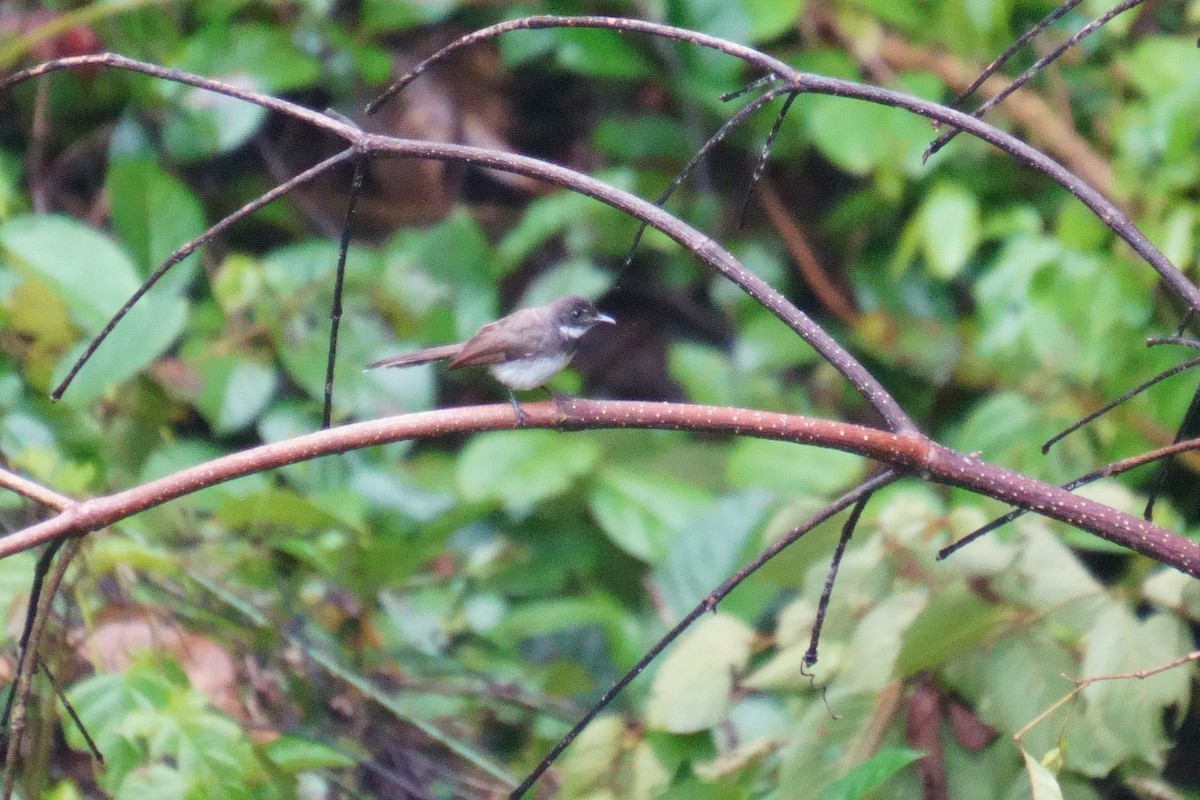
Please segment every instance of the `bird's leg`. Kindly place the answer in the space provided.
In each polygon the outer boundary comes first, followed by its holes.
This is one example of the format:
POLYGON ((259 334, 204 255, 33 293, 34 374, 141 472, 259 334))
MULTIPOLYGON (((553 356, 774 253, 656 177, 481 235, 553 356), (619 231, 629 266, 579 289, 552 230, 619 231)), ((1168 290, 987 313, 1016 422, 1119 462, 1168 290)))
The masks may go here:
POLYGON ((525 414, 521 409, 519 403, 511 389, 508 389, 509 399, 516 416, 518 428, 525 428, 525 414))

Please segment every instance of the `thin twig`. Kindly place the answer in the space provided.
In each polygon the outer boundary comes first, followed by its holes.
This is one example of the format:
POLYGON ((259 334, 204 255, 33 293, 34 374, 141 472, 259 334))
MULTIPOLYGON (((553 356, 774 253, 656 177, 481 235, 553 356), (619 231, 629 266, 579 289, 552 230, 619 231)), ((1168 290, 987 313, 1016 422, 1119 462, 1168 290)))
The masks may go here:
POLYGON ((54 599, 70 562, 78 552, 83 538, 77 537, 67 542, 45 584, 28 638, 22 650, 23 669, 15 676, 12 691, 16 696, 9 725, 9 736, 5 756, 5 772, 3 786, 0 790, 0 800, 10 800, 15 780, 16 767, 24 726, 26 709, 34 666, 38 660, 37 654, 54 599))
MULTIPOLYGON (((670 183, 653 201, 656 206, 662 207, 672 195, 708 154, 750 115, 780 95, 789 92, 786 88, 776 87, 759 96, 741 108, 698 148, 686 165, 675 175, 670 183)), ((637 249, 649 223, 643 220, 640 224, 622 261, 622 270, 630 267, 637 249)))
MULTIPOLYGON (((1068 49, 1116 16, 1140 4, 1144 0, 1126 0, 1094 20, 1064 42, 1039 59, 1030 67, 1000 92, 983 103, 971 114, 975 117, 982 117, 986 112, 1009 96, 1050 63, 1057 59, 1068 49)), ((924 152, 922 157, 925 161, 958 135, 959 130, 950 130, 935 139, 924 152)))
POLYGON ((814 528, 847 507, 897 479, 898 475, 890 470, 875 476, 826 506, 809 519, 775 542, 709 594, 677 623, 629 670, 620 678, 556 744, 509 796, 509 800, 517 800, 525 794, 557 758, 595 717, 671 643, 689 627, 697 618, 710 611, 737 586, 771 559, 814 528))
POLYGON ((58 401, 82 368, 116 326, 142 297, 175 265, 240 220, 304 184, 325 173, 354 154, 352 148, 341 152, 321 162, 268 191, 207 229, 204 233, 175 250, 140 286, 92 339, 62 380, 51 393, 52 399, 58 401))
POLYGON ((1047 454, 1053 445, 1067 436, 1160 382, 1200 364, 1200 357, 1195 357, 1160 373, 1124 393, 1120 396, 1090 413, 1046 441, 1041 447, 1042 454, 1047 454))
MULTIPOLYGON (((1147 503, 1143 512, 1143 518, 1148 521, 1152 520, 1154 507, 1164 485, 1170 464, 1169 460, 1164 458, 1158 464, 1147 491, 1148 497, 1147 503)), ((1178 427, 1172 443, 1179 443, 1191 432, 1195 429, 1197 421, 1200 420, 1200 384, 1194 391, 1188 407, 1178 427)))
POLYGON ((787 96, 760 150, 759 158, 747 187, 738 217, 738 228, 744 228, 755 187, 761 178, 766 168, 772 146, 791 106, 798 95, 793 93, 787 96))
POLYGON ((366 167, 364 158, 357 158, 354 163, 354 170, 341 232, 330 316, 331 322, 327 361, 322 428, 328 428, 331 422, 335 368, 339 327, 342 314, 342 297, 346 262, 350 242, 353 216, 362 189, 366 167))
POLYGON ((1073 679, 1074 688, 1013 734, 1014 740, 1018 742, 1034 727, 1063 705, 1072 700, 1093 683, 1105 681, 1137 679, 1141 680, 1184 665, 1191 662, 1200 661, 1200 651, 1193 651, 1164 664, 1152 668, 1126 673, 1095 676, 1077 679, 1073 679))
POLYGON ((960 107, 965 100, 971 95, 1015 53, 1035 36, 1047 27, 1055 22, 1079 4, 1083 0, 1068 0, 1058 6, 1041 20, 1022 34, 994 60, 981 71, 977 78, 958 94, 950 104, 953 107, 960 107))
POLYGON ((810 643, 803 660, 804 667, 810 668, 817 662, 819 642, 837 574, 848 543, 854 532, 863 511, 872 494, 864 494, 855 504, 850 515, 843 526, 833 554, 819 601, 811 634, 810 643))

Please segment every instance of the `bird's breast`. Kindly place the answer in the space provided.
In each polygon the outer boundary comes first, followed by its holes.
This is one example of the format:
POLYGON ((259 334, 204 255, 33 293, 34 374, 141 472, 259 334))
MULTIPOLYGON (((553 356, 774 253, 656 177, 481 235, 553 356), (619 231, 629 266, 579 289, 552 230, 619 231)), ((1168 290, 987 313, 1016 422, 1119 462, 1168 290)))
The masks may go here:
POLYGON ((491 366, 490 371, 497 380, 509 388, 520 390, 528 390, 544 385, 572 359, 570 353, 552 356, 532 356, 491 366))

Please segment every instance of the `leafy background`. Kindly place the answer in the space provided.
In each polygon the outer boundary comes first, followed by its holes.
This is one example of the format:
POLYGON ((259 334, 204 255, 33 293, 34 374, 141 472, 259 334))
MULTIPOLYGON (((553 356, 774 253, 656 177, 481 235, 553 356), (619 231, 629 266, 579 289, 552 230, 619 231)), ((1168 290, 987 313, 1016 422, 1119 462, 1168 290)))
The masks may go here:
MULTIPOLYGON (((530 769, 585 708, 706 593, 775 538, 868 473, 860 458, 782 444, 648 432, 519 431, 355 452, 217 486, 91 537, 72 572, 43 653, 108 761, 97 769, 48 688, 41 686, 19 791, 28 797, 495 796, 530 769)), ((838 521, 794 545, 706 616, 582 735, 538 792, 562 797, 835 798, 1200 797, 1190 666, 1147 679, 1094 683, 1015 742, 1012 736, 1074 688, 1069 679, 1155 667, 1192 650, 1200 599, 1192 581, 1059 525, 1027 518, 939 563, 932 554, 1002 510, 991 501, 907 480, 869 504, 836 586, 813 683, 799 674, 838 521)), ((0 445, 9 466, 74 497, 117 490, 217 455, 318 428, 332 275, 347 175, 331 179, 262 211, 180 266, 136 308, 57 405, 46 395, 91 334, 172 249, 335 145, 254 107, 132 74, 80 70, 11 91, 0 121, 0 445), (41 101, 47 128, 30 124, 41 101)), ((811 312, 873 369, 937 441, 1053 482, 1171 440, 1196 379, 1173 378, 1042 456, 1045 438, 1181 356, 1142 341, 1175 328, 1179 311, 1106 229, 1060 189, 966 136, 923 164, 929 124, 903 112, 829 97, 800 96, 783 126, 744 228, 736 223, 771 111, 737 131, 668 204, 811 312), (815 292, 788 249, 804 239, 833 292, 815 292), (767 212, 768 193, 779 199, 787 220, 767 212)), ((487 377, 419 369, 362 374, 361 364, 392 352, 464 336, 506 310, 572 292, 593 296, 621 325, 594 337, 555 388, 594 396, 693 400, 873 422, 870 411, 772 317, 652 233, 628 270, 620 265, 636 226, 596 203, 513 178, 455 167, 394 162, 371 167, 348 269, 336 401, 339 421, 501 398, 487 377)), ((386 80, 459 33, 524 13, 608 13, 656 19, 756 45, 798 67, 944 99, 1052 6, 1040 0, 835 0, 478 4, 454 2, 9 3, 0 15, 0 68, 100 48, 354 114, 386 80)), ((542 155, 652 198, 737 105, 716 99, 752 79, 733 59, 643 38, 587 30, 514 33, 420 80, 374 125, 402 136, 455 139, 542 155)), ((1194 268, 1200 83, 1195 4, 1147 4, 1091 37, 994 116, 1113 194, 1180 268, 1194 268)), ((1156 519, 1183 531, 1196 525, 1195 460, 1180 459, 1156 519)), ((33 556, 0 562, 11 671, 33 556)), ((1145 473, 1088 488, 1089 493, 1137 514, 1145 473)), ((1111 4, 1087 1, 1041 38, 1057 42, 1111 4)), ((12 530, 38 518, 18 497, 0 495, 4 524, 12 530)))

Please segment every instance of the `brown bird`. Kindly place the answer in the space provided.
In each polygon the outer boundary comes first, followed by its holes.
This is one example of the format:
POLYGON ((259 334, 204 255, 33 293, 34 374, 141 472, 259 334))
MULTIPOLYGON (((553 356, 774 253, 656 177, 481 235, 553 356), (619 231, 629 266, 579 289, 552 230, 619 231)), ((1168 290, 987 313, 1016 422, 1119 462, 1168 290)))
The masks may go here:
POLYGON ((527 390, 542 386, 568 364, 576 351, 579 339, 598 323, 615 324, 614 319, 597 311, 591 302, 581 296, 564 296, 548 305, 522 309, 480 328, 474 336, 462 343, 431 347, 378 360, 367 365, 366 369, 413 366, 448 359, 450 369, 471 366, 486 366, 494 377, 509 390, 509 397, 520 424, 524 425, 524 416, 512 390, 527 390))

